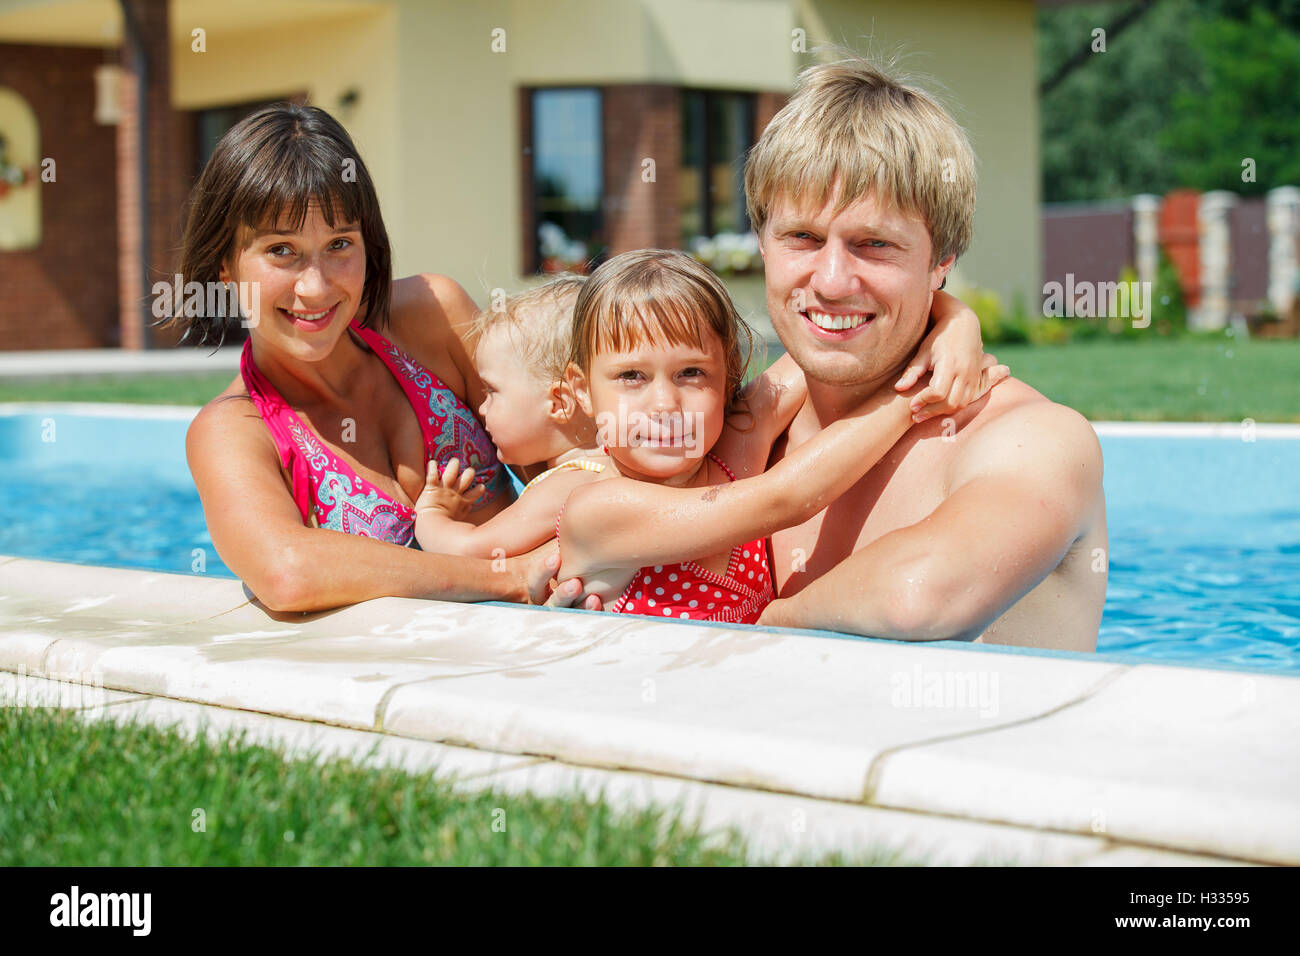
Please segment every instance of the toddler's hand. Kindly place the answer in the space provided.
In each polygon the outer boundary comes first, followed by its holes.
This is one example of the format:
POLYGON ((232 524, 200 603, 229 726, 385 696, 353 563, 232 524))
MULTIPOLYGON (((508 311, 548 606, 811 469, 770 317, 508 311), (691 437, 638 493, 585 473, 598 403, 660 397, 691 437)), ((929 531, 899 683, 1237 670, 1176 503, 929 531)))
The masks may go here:
POLYGON ((481 497, 485 490, 483 485, 473 486, 474 470, 469 468, 461 473, 458 459, 452 458, 439 476, 437 461, 429 461, 424 489, 416 502, 416 515, 429 512, 441 513, 453 520, 462 521, 467 515, 472 505, 481 497))

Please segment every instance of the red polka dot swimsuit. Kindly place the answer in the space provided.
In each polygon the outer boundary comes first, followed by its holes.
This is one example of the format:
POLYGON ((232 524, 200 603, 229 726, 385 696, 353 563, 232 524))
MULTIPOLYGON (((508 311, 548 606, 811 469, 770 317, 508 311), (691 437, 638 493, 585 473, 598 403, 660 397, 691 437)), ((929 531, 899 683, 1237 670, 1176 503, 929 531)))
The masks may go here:
MULTIPOLYGON (((720 575, 710 572, 694 561, 641 568, 621 596, 606 609, 612 612, 644 615, 652 617, 755 624, 764 607, 775 599, 768 559, 767 538, 759 538, 733 548, 724 574, 720 575)), ((709 457, 735 482, 735 477, 722 461, 710 453, 709 457)))

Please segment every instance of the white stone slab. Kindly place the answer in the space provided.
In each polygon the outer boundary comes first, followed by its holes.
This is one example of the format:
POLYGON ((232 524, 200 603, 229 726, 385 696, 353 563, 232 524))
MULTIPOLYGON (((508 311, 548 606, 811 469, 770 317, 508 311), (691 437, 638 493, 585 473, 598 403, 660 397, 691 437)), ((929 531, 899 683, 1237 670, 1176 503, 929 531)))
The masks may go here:
POLYGON ((10 599, 0 603, 0 631, 21 625, 30 618, 31 626, 60 637, 65 631, 76 631, 84 620, 96 622, 109 618, 134 629, 202 620, 248 603, 241 583, 233 579, 72 564, 31 559, 19 559, 0 565, 0 593, 10 599))
POLYGON ((1091 867, 1111 866, 1116 867, 1199 867, 1210 866, 1247 867, 1260 865, 1249 862, 1209 856, 1179 853, 1129 845, 1118 845, 1097 855, 1076 861, 1075 865, 1091 867))
POLYGON ((922 862, 934 865, 1008 864, 1063 865, 1100 853, 1107 844, 1099 839, 871 808, 831 801, 730 787, 650 774, 601 770, 548 762, 473 780, 463 786, 500 792, 508 819, 510 795, 600 797, 618 809, 662 808, 696 822, 708 833, 733 828, 744 837, 753 862, 786 864, 818 861, 835 850, 864 860, 922 862))
POLYGON ((1041 828, 1085 833, 1100 832, 1115 840, 1262 862, 1300 864, 1300 679, 1144 664, 1129 671, 1086 700, 1040 720, 1007 729, 905 749, 888 756, 873 778, 872 803, 927 812, 959 814, 1041 828))
MULTIPOLYGON (((660 622, 628 616, 625 627, 584 654, 536 667, 405 686, 393 693, 383 716, 383 727, 405 735, 505 751, 543 755, 578 764, 623 767, 840 800, 861 801, 869 767, 881 753, 906 744, 979 731, 1036 717, 1083 695, 1123 667, 1108 663, 993 653, 660 622)), ((580 622, 596 615, 564 615, 580 622)))
POLYGON ((142 723, 175 730, 191 738, 202 732, 215 739, 228 733, 242 733, 246 742, 270 747, 290 757, 351 760, 370 767, 396 767, 412 773, 432 772, 440 778, 467 780, 526 767, 533 759, 453 747, 377 733, 340 728, 321 724, 162 698, 133 697, 130 701, 81 713, 85 720, 110 720, 121 723, 142 723))
POLYGON ((0 615, 0 665, 56 674, 92 674, 107 687, 363 728, 374 728, 385 695, 402 684, 501 669, 523 669, 578 653, 605 638, 618 624, 603 616, 557 615, 535 610, 388 598, 314 615, 270 615, 259 606, 246 603, 227 611, 193 620, 194 607, 180 589, 193 583, 187 576, 136 574, 141 577, 169 579, 151 585, 172 595, 170 606, 160 598, 145 620, 140 617, 145 584, 135 582, 136 602, 117 601, 115 590, 97 604, 67 608, 65 596, 14 598, 15 612, 0 615))
POLYGON ((33 675, 22 671, 15 673, 0 670, 0 707, 46 707, 83 710, 101 710, 110 704, 142 699, 139 695, 109 689, 92 680, 85 680, 79 675, 63 679, 50 679, 33 675))

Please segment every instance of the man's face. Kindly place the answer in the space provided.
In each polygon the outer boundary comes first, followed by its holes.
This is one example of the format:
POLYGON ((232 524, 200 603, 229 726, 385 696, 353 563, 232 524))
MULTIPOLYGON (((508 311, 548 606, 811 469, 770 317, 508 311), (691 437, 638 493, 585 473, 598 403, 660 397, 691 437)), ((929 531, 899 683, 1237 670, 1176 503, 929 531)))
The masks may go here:
POLYGON ((759 240, 765 265, 767 304, 774 328, 788 352, 811 379, 827 385, 849 387, 873 382, 911 357, 923 337, 932 297, 953 262, 952 257, 931 268, 931 239, 923 219, 878 202, 871 193, 835 215, 835 195, 820 210, 801 208, 784 196, 774 204, 759 240))

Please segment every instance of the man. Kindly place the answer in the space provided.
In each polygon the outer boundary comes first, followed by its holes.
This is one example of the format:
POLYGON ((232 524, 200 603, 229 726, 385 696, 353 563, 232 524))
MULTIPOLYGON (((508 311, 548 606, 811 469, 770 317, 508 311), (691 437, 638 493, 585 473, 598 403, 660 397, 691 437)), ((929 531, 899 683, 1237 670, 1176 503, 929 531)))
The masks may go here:
MULTIPOLYGON (((1107 539, 1100 447, 1085 418, 1012 378, 958 414, 916 426, 851 490, 808 522, 772 536, 778 598, 759 622, 911 640, 960 639, 1070 650, 1094 650, 1106 589, 1107 539)), ((851 58, 805 70, 789 103, 774 117, 750 155, 745 172, 749 209, 765 263, 768 311, 781 342, 806 375, 809 397, 773 453, 774 462, 899 375, 924 335, 931 298, 970 241, 975 199, 974 163, 968 140, 951 116, 930 95, 894 80, 863 60, 851 58)))

